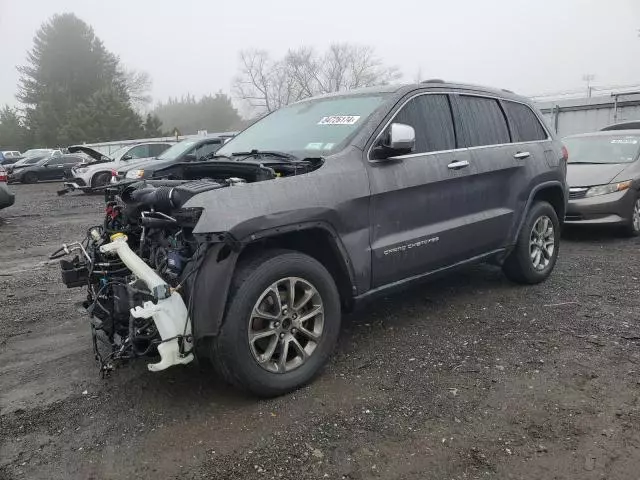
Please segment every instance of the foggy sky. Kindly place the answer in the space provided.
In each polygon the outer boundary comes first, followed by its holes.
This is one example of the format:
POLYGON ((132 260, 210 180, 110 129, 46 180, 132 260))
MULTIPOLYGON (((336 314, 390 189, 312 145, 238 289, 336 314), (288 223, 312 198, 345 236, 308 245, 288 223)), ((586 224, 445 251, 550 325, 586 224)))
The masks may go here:
POLYGON ((199 95, 230 90, 232 78, 237 72, 239 49, 254 47, 264 48, 277 56, 301 45, 323 48, 335 41, 372 45, 385 63, 399 67, 406 81, 412 81, 420 71, 423 78, 440 78, 512 89, 521 94, 535 94, 581 88, 583 73, 596 74, 594 85, 640 84, 640 0, 453 0, 445 1, 415 0, 370 1, 356 0, 325 0, 310 2, 295 0, 209 0, 0 0, 0 103, 14 103, 18 76, 14 66, 23 64, 37 27, 54 13, 72 12, 91 25, 110 51, 118 55, 127 67, 147 71, 153 78, 152 95, 156 101, 188 93, 199 95))

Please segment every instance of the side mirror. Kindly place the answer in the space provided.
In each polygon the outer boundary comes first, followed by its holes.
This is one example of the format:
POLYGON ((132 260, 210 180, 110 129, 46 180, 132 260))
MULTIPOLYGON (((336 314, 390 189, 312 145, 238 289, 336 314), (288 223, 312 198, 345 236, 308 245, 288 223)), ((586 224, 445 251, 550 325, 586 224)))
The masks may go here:
POLYGON ((187 154, 183 157, 183 161, 188 162, 192 162, 197 160, 197 155, 192 153, 188 154, 187 154))
POLYGON ((415 131, 413 127, 409 125, 398 123, 392 123, 389 128, 387 134, 383 136, 379 145, 375 149, 377 159, 382 159, 411 153, 415 148, 415 131))
POLYGON ((129 154, 125 154, 125 155, 121 157, 122 162, 123 161, 127 161, 133 159, 133 157, 129 154))

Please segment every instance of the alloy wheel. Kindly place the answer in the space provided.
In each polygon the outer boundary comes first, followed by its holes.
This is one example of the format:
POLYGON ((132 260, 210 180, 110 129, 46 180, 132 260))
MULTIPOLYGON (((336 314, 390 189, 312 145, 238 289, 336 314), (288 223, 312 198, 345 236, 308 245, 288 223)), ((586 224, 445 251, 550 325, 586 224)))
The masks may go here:
POLYGON ((640 230, 640 198, 635 200, 632 216, 632 224, 634 231, 639 232, 640 230))
MULTIPOLYGON (((540 271, 545 269, 550 263, 553 257, 555 249, 555 235, 553 223, 549 217, 545 215, 539 217, 534 224, 531 231, 529 246, 530 258, 534 269, 540 271)), ((640 223, 640 209, 639 212, 639 225, 640 223)))
POLYGON ((324 328, 324 309, 322 299, 317 289, 307 280, 297 277, 287 277, 274 282, 262 293, 253 307, 249 321, 248 340, 253 357, 262 368, 275 373, 286 373, 299 367, 307 361, 313 354, 322 337, 324 328))

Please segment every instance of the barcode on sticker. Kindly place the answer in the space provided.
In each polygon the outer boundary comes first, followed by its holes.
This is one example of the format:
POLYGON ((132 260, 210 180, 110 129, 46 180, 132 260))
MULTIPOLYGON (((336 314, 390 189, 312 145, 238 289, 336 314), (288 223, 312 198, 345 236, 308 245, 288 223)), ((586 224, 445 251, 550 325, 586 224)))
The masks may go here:
POLYGON ((319 125, 353 125, 359 120, 360 116, 354 116, 350 115, 348 116, 328 116, 322 117, 318 124, 319 125))

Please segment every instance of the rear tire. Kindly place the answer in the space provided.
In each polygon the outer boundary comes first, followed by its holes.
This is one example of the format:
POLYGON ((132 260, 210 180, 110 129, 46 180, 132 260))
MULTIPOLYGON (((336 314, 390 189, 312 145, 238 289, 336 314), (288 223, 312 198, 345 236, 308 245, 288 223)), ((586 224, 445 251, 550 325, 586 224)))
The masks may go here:
POLYGON ((108 185, 111 179, 111 173, 107 172, 102 172, 97 174, 92 178, 91 185, 92 188, 101 187, 108 185))
POLYGON ((623 232, 625 236, 632 237, 636 237, 640 235, 640 197, 637 197, 634 202, 630 216, 628 220, 628 224, 623 228, 623 232))
POLYGON ((556 211, 548 202, 540 201, 534 203, 528 212, 514 248, 503 264, 503 270, 507 278, 517 283, 526 284, 537 284, 547 279, 554 268, 558 256, 560 237, 560 226, 556 211))
POLYGON ((22 183, 29 184, 37 183, 38 181, 38 177, 36 173, 32 172, 28 172, 21 178, 22 183))
POLYGON ((271 250, 248 258, 239 265, 232 282, 227 312, 219 335, 211 340, 210 357, 216 370, 231 384, 260 397, 271 397, 281 395, 297 389, 313 379, 327 362, 335 346, 339 334, 341 317, 339 294, 333 278, 323 265, 313 258, 295 251, 283 250, 271 250))

